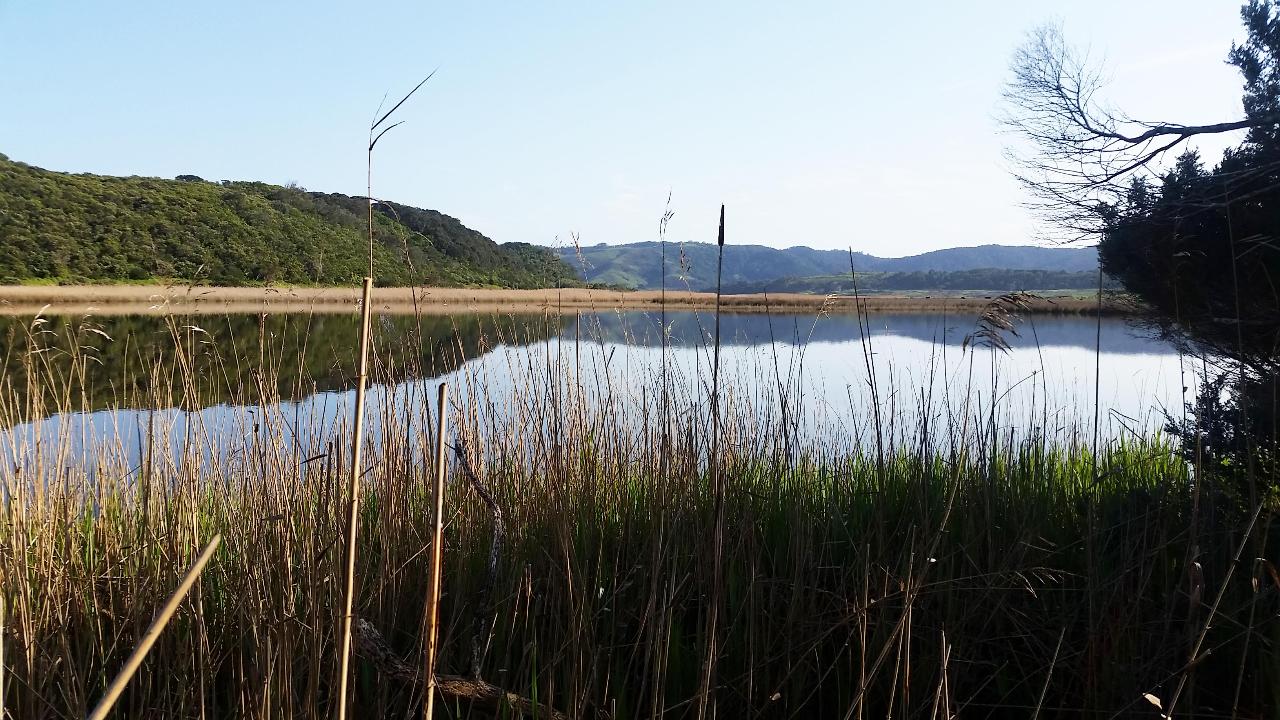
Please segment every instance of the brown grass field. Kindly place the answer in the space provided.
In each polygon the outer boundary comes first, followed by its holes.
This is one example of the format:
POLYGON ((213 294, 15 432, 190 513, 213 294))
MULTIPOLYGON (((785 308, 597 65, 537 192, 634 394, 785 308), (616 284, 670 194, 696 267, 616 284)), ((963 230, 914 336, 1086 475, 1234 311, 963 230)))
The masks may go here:
MULTIPOLYGON (((293 312, 348 313, 358 308, 359 288, 158 286, 154 285, 89 285, 85 286, 0 286, 0 315, 63 314, 95 314, 99 315, 293 312)), ((527 290, 480 288, 397 288, 375 288, 376 311, 392 314, 449 314, 471 312, 566 312, 621 309, 640 310, 661 307, 664 295, 658 291, 624 291, 576 288, 527 290)), ((723 295, 720 307, 727 312, 854 312, 854 298, 803 294, 749 295, 723 295)), ((979 313, 994 296, 908 296, 874 295, 863 298, 867 313, 928 312, 979 313)), ((1060 297, 1035 300, 1028 311, 1051 314, 1091 314, 1097 306, 1097 299, 1084 297, 1060 297)), ((715 307, 714 293, 669 291, 664 294, 668 310, 709 310, 715 307)), ((1134 311, 1121 301, 1104 299, 1103 311, 1108 314, 1126 314, 1134 311)))

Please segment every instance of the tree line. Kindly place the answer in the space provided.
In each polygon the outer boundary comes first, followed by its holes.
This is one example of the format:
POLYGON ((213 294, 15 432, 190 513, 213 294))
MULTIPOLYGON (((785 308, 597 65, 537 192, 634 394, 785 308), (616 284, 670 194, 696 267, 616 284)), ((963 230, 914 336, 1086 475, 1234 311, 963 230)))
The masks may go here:
MULTIPOLYGON (((175 280, 200 281, 221 285, 280 283, 331 285, 358 283, 369 267, 364 197, 309 192, 299 187, 240 181, 209 182, 189 174, 173 180, 141 177, 112 177, 54 172, 13 161, 0 154, 0 284, 26 281, 81 282, 175 280)), ((378 203, 375 218, 374 274, 379 285, 490 286, 524 288, 578 284, 576 271, 548 249, 523 243, 499 244, 443 213, 394 203, 378 203)))

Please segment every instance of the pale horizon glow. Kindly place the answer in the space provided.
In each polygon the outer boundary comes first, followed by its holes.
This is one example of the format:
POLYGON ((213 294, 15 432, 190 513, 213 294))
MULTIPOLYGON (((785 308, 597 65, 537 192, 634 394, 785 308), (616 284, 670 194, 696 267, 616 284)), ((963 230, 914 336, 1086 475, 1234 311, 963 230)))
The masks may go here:
MULTIPOLYGON (((671 197, 670 241, 714 241, 719 204, 726 204, 729 243, 845 249, 892 258, 960 245, 1035 244, 1038 226, 1001 152, 1010 141, 997 122, 1009 59, 1031 28, 1059 20, 1068 39, 1107 61, 1106 99, 1136 118, 1207 124, 1241 117, 1239 75, 1223 62, 1233 40, 1243 38, 1238 2, 1171 1, 1152 11, 1134 3, 995 0, 962 4, 756 3, 555 4, 419 3, 397 0, 361 7, 331 2, 109 3, 0 0, 0 154, 51 170, 104 174, 295 182, 312 190, 364 195, 367 124, 385 93, 396 98, 437 66, 439 72, 396 116, 406 122, 381 141, 375 165, 375 196, 443 212, 498 241, 590 245, 658 240, 658 223, 671 197)), ((1203 141, 1207 165, 1238 136, 1203 141)))

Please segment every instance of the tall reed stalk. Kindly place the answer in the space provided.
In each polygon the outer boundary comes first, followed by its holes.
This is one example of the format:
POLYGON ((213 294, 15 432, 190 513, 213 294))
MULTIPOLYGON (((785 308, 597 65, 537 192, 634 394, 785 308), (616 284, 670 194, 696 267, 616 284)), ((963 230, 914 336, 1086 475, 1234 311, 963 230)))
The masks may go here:
POLYGON ((447 384, 441 383, 438 387, 438 399, 439 417, 436 428, 435 459, 435 480, 432 491, 433 510, 432 519, 430 582, 426 604, 424 681, 424 720, 433 720, 436 683, 437 642, 439 630, 439 609, 443 555, 444 507, 446 470, 445 460, 448 388, 447 384))
POLYGON ((341 648, 339 658, 339 694, 337 720, 345 720, 347 713, 347 689, 351 648, 351 635, 356 587, 356 566, 360 479, 363 469, 362 461, 365 400, 368 377, 368 363, 375 250, 372 180, 373 170, 373 152, 379 140, 402 122, 386 124, 389 119, 433 74, 429 74, 391 108, 371 123, 367 148, 367 219, 369 274, 363 280, 359 345, 359 361, 356 382, 356 398, 353 413, 351 463, 347 494, 349 506, 346 549, 344 611, 341 617, 341 648))
POLYGON ((372 277, 364 277, 360 320, 359 357, 353 415, 350 457, 351 461, 347 489, 348 514, 347 518, 343 605, 344 609, 341 619, 341 649, 339 657, 339 697, 337 713, 338 720, 346 720, 347 687, 351 649, 351 636, 357 577, 356 573, 357 539, 359 524, 360 494, 360 480, 363 468, 364 428, 365 400, 368 376, 368 370, 372 277))
POLYGON ((105 720, 134 674, 197 580, 220 543, 222 537, 215 535, 197 558, 182 580, 178 587, 156 614, 156 616, 95 708, 88 716, 88 720, 105 720))
POLYGON ((725 236, 724 224, 725 210, 723 204, 720 209, 717 243, 718 248, 712 379, 711 402, 712 427, 709 469, 713 499, 712 568, 712 592, 707 614, 704 668, 698 703, 698 719, 702 720, 709 712, 715 717, 715 682, 718 647, 718 622, 723 590, 723 548, 725 528, 725 505, 722 464, 719 451, 721 439, 720 360, 720 304, 725 236))

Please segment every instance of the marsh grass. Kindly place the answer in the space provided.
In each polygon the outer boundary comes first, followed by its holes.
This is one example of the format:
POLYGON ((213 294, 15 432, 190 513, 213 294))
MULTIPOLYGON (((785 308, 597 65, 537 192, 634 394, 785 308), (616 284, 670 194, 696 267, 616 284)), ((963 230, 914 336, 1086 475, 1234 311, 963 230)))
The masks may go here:
MULTIPOLYGON (((1182 683, 1179 711, 1196 708, 1201 716, 1258 717, 1278 706, 1276 643, 1280 638, 1271 518, 1264 512, 1246 539, 1247 517, 1214 505, 1211 490, 1162 437, 1130 437, 1099 445, 1021 436, 989 409, 961 403, 966 388, 951 388, 958 411, 904 430, 911 442, 873 442, 853 431, 798 433, 799 415, 822 419, 781 372, 753 385, 731 372, 720 378, 720 434, 708 422, 709 368, 633 377, 584 321, 576 344, 519 346, 505 322, 487 339, 403 355, 375 338, 370 374, 377 385, 453 372, 439 661, 441 672, 469 673, 575 717, 657 718, 696 714, 710 599, 720 604, 714 696, 718 717, 1155 716, 1182 683), (720 572, 709 548, 719 496, 724 520, 720 572), (483 483, 500 515, 467 479, 463 464, 483 483), (504 538, 493 561, 495 518, 504 538), (500 366, 515 382, 493 382, 500 366)), ((334 395, 335 413, 283 402, 280 387, 306 386, 307 378, 280 380, 287 363, 264 331, 255 356, 225 356, 190 322, 174 316, 165 348, 132 356, 149 382, 103 389, 89 336, 97 329, 91 318, 58 326, 24 320, 23 373, 7 373, 0 389, 0 475, 5 499, 0 527, 6 712, 12 718, 84 717, 207 538, 221 532, 224 543, 118 703, 115 717, 320 717, 333 714, 342 594, 349 397, 334 395), (206 397, 235 398, 215 428, 191 412, 187 420, 85 445, 62 418, 101 407, 196 410, 206 397)), ((400 393, 370 393, 361 504, 357 612, 405 658, 420 658, 432 526, 433 422, 427 381, 400 393)), ((356 659, 353 708, 368 717, 401 717, 415 708, 422 689, 379 675, 375 665, 356 659)), ((94 417, 123 428, 126 411, 106 409, 94 417)), ((449 704, 436 713, 481 717, 480 712, 449 704)), ((879 387, 890 416, 893 388, 879 387)))
MULTIPOLYGON (((181 286, 82 285, 78 286, 0 286, 0 316, 32 316, 48 304, 52 313, 71 315, 91 312, 116 315, 187 314, 319 313, 350 314, 360 301, 360 288, 283 286, 255 287, 196 287, 189 290, 181 286)), ((674 277, 666 289, 628 291, 592 288, 512 289, 485 287, 383 287, 374 289, 375 306, 383 313, 445 315, 463 312, 536 313, 551 309, 574 311, 587 309, 710 310, 716 305, 716 293, 691 291, 685 281, 677 291, 674 277)), ((852 297, 796 293, 722 295, 721 307, 736 313, 793 312, 815 313, 824 308, 838 312, 856 312, 852 297)), ((996 294, 957 296, 906 294, 863 295, 861 305, 872 312, 941 312, 978 314, 996 294)), ((1092 297, 1050 297, 1032 304, 1030 312, 1063 315, 1091 314, 1097 306, 1092 297)), ((1117 316, 1140 314, 1141 309, 1122 294, 1108 297, 1104 312, 1117 316)))

